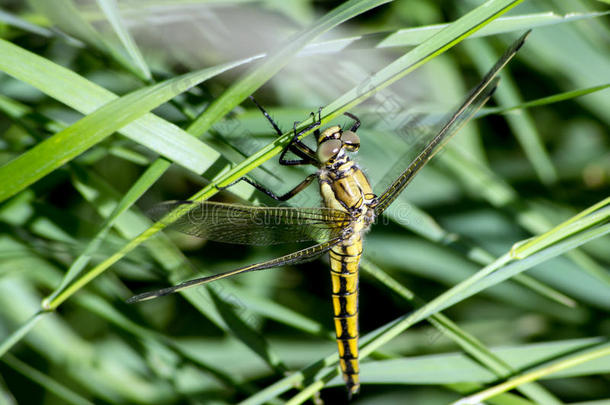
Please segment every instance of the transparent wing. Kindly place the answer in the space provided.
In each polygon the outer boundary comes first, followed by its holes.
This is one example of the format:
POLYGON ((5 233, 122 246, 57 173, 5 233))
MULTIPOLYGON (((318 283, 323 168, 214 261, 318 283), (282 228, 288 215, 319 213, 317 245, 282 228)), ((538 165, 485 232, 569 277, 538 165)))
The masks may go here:
POLYGON ((469 94, 461 105, 444 123, 441 128, 409 165, 405 171, 393 182, 379 198, 379 202, 375 209, 376 215, 380 215, 398 196, 411 181, 414 177, 426 164, 448 141, 459 129, 469 121, 472 117, 488 100, 497 86, 499 79, 495 77, 501 69, 512 59, 524 42, 529 32, 528 31, 510 46, 504 54, 485 76, 482 80, 469 94))
POLYGON ((161 220, 169 213, 186 205, 192 205, 184 215, 172 222, 167 222, 167 228, 210 240, 228 243, 256 245, 266 245, 291 242, 310 241, 324 242, 340 236, 344 228, 349 224, 351 218, 347 213, 334 209, 324 208, 263 207, 210 202, 195 203, 188 201, 173 201, 160 204, 154 207, 149 211, 149 215, 156 220, 161 220))
POLYGON ((126 303, 132 303, 152 299, 174 293, 192 287, 207 284, 211 282, 244 273, 274 268, 289 264, 301 263, 313 260, 330 249, 335 245, 341 241, 341 238, 335 238, 326 242, 309 247, 287 255, 260 263, 250 265, 215 275, 203 277, 186 281, 174 286, 139 294, 128 299, 126 303))

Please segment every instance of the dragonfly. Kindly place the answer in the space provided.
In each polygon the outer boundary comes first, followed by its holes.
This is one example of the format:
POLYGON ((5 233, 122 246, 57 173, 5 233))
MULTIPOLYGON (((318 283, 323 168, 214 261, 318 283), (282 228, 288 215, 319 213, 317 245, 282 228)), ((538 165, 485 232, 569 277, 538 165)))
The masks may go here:
MULTIPOLYGON (((327 252, 330 260, 331 294, 340 369, 350 398, 360 390, 358 340, 358 273, 364 235, 373 223, 392 203, 425 165, 448 141, 488 100, 499 83, 498 72, 512 59, 523 44, 529 31, 512 44, 455 111, 431 135, 426 145, 399 176, 379 195, 375 195, 367 177, 356 161, 351 159, 349 153, 358 151, 361 141, 356 133, 361 122, 354 114, 344 113, 354 122, 348 130, 336 125, 320 131, 321 109, 317 121, 312 111, 313 123, 299 132, 295 122, 293 137, 280 154, 279 163, 286 166, 313 165, 318 169, 285 194, 277 195, 256 182, 245 177, 241 178, 277 201, 286 201, 298 194, 317 178, 324 207, 275 207, 253 206, 207 201, 203 202, 181 201, 163 203, 154 208, 154 216, 160 217, 182 207, 186 213, 169 225, 171 229, 210 240, 236 244, 265 245, 289 242, 315 241, 314 245, 280 257, 214 275, 189 280, 174 286, 140 294, 128 299, 130 303, 151 299, 240 274, 310 261, 327 252), (299 137, 312 129, 317 139, 317 150, 310 149, 299 137), (286 159, 289 150, 297 159, 286 159)), ((251 98, 279 135, 283 133, 265 110, 251 98)))

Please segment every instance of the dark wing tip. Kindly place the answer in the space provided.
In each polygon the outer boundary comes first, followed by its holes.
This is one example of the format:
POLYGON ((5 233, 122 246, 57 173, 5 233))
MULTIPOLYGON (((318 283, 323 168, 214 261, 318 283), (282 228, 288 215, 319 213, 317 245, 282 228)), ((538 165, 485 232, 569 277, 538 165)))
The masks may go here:
POLYGON ((525 33, 521 35, 517 41, 515 41, 511 48, 507 51, 513 53, 519 51, 532 31, 532 29, 528 29, 525 33))
POLYGON ((126 300, 126 303, 131 304, 138 302, 154 299, 163 296, 168 295, 176 291, 176 287, 169 287, 164 289, 142 293, 137 295, 133 296, 126 300))

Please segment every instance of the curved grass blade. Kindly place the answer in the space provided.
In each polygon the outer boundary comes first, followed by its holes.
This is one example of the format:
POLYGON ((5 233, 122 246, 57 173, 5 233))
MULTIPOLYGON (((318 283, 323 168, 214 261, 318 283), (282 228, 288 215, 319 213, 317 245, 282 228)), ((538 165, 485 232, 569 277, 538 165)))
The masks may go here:
MULTIPOLYGON (((363 367, 370 383, 384 384, 449 384, 450 389, 455 383, 466 382, 477 384, 479 390, 489 384, 499 383, 498 377, 480 367, 478 363, 463 353, 444 353, 403 358, 376 360, 364 363, 363 367), (443 365, 443 371, 439 371, 434 365, 439 363, 443 365)), ((528 373, 533 367, 537 369, 553 363, 557 360, 571 357, 576 353, 590 352, 594 348, 607 346, 607 339, 601 338, 581 338, 523 344, 499 347, 490 349, 494 356, 505 359, 510 367, 520 373, 528 373)), ((610 368, 610 362, 604 362, 602 357, 588 365, 582 365, 571 370, 564 370, 556 375, 545 378, 563 378, 607 373, 610 368)), ((549 404, 547 400, 532 402, 535 404, 549 404)), ((339 381, 335 379, 328 385, 338 385, 339 381)), ((474 392, 471 388, 465 395, 474 392)))
MULTIPOLYGON (((408 205, 407 211, 409 212, 408 218, 397 214, 392 206, 385 212, 385 216, 391 218, 392 221, 417 234, 431 241, 445 245, 463 253, 466 258, 475 263, 484 266, 490 264, 494 259, 493 255, 481 247, 473 244, 464 239, 458 234, 452 233, 443 228, 428 214, 416 206, 409 203, 403 198, 401 202, 402 206, 408 205)), ((526 274, 520 274, 513 277, 514 281, 551 300, 567 307, 573 308, 577 306, 576 301, 572 298, 554 288, 547 285, 526 274)))
MULTIPOLYGON (((519 4, 523 0, 489 0, 449 25, 435 35, 389 65, 370 78, 367 82, 359 85, 325 107, 323 111, 333 111, 327 115, 329 120, 339 115, 358 104, 376 92, 386 87, 431 59, 441 54, 467 37, 471 35, 519 4)), ((323 123, 327 121, 323 119, 323 123)))
MULTIPOLYGON (((543 234, 554 226, 541 211, 530 208, 531 204, 519 197, 518 193, 505 182, 488 169, 450 148, 445 148, 444 161, 456 176, 471 190, 476 190, 476 194, 493 206, 508 210, 518 224, 533 234, 543 234)), ((586 254, 577 249, 566 254, 572 261, 605 284, 610 286, 610 277, 604 268, 586 254)), ((605 202, 600 202, 593 207, 601 206, 605 202)), ((590 212, 590 208, 582 212, 590 212)))
POLYGON ((131 58, 134 69, 135 67, 139 72, 138 76, 148 81, 152 78, 151 73, 143 57, 134 40, 127 29, 121 16, 117 5, 116 0, 97 0, 97 3, 102 10, 105 16, 118 37, 121 43, 131 58))
POLYGON ((590 207, 557 226, 545 233, 536 237, 532 238, 524 243, 517 243, 511 250, 511 256, 517 259, 523 259, 539 251, 540 250, 572 235, 585 227, 595 226, 601 223, 607 222, 610 215, 610 197, 609 197, 590 207))

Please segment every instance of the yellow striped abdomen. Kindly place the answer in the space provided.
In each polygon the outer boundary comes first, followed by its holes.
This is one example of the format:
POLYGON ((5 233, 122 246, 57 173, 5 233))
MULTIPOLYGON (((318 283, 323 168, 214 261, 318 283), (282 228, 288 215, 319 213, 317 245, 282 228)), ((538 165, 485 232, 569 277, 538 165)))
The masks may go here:
POLYGON ((358 330, 358 270, 360 258, 362 251, 362 240, 360 234, 355 234, 349 239, 333 247, 330 251, 330 256, 332 287, 332 296, 336 337, 340 359, 340 366, 350 395, 359 391, 358 330))

